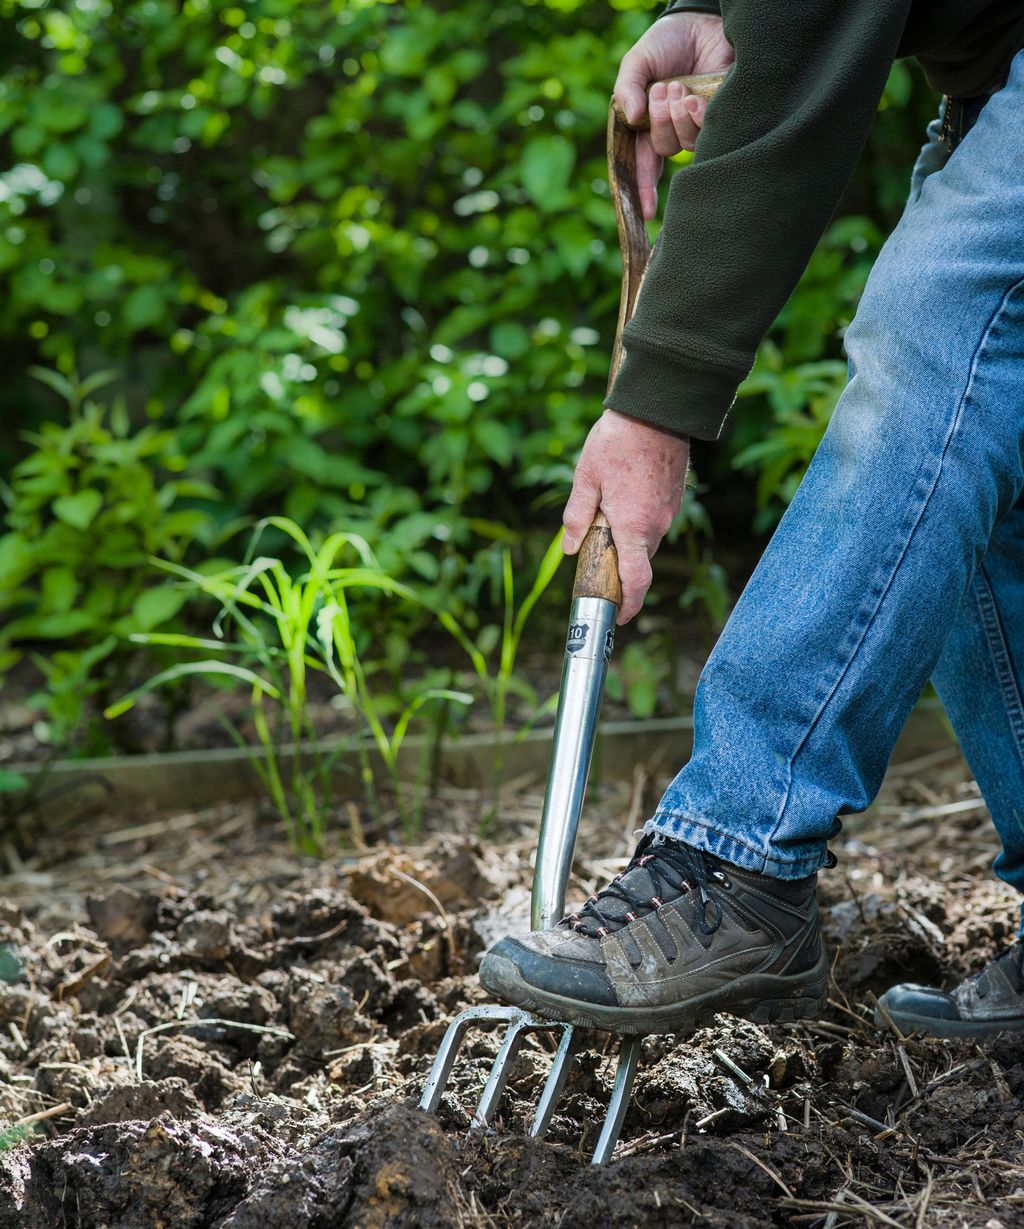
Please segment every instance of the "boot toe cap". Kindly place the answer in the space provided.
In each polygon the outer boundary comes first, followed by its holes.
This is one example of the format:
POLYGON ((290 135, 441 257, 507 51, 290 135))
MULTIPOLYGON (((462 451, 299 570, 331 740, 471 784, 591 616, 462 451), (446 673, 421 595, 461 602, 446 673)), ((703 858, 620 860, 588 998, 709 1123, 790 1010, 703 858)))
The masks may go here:
POLYGON ((898 1025, 904 1019, 944 1020, 955 1021, 961 1016, 956 1002, 952 995, 936 988, 923 986, 912 983, 904 983, 891 988, 879 1000, 882 1006, 898 1025))
POLYGON ((576 1001, 612 1006, 618 1003, 611 984, 602 967, 591 963, 551 956, 535 949, 529 943, 530 936, 503 938, 493 945, 484 956, 480 969, 481 983, 491 992, 507 1000, 517 1001, 523 983, 537 990, 576 1001))

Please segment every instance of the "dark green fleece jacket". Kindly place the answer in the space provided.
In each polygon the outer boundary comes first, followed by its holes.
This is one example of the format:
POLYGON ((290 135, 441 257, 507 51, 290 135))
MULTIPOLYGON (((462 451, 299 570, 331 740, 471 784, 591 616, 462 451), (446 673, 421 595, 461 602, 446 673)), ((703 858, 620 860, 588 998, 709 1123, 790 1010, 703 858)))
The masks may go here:
MULTIPOLYGON (((938 91, 960 98, 986 93, 1002 84, 1009 61, 1024 42, 1024 0, 720 0, 725 34, 735 49, 737 61, 707 111, 692 164, 675 174, 668 195, 661 238, 624 339, 626 355, 606 406, 681 435, 716 439, 759 343, 794 288, 834 210, 862 148, 892 64, 898 57, 916 55, 938 91)), ((675 0, 663 21, 678 20, 674 11, 718 12, 715 3, 675 0)))

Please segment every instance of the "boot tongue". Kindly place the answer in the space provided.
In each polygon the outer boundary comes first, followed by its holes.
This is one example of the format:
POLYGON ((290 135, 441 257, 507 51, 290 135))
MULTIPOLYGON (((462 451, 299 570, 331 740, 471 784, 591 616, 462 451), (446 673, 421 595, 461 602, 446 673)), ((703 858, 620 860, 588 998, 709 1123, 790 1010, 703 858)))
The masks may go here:
POLYGON ((628 914, 636 915, 658 907, 655 901, 667 902, 676 899, 683 894, 682 882, 686 878, 684 873, 662 856, 669 850, 680 851, 683 847, 669 838, 647 835, 639 843, 629 866, 604 889, 595 894, 577 915, 588 929, 595 929, 600 925, 612 932, 628 924, 631 919, 628 914))

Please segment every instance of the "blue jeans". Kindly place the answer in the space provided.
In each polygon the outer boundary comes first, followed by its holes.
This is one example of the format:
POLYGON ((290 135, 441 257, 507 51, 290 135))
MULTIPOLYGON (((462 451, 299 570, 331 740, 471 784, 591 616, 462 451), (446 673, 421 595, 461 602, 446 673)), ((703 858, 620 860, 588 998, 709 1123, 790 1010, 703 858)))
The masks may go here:
POLYGON ((829 863, 827 840, 839 831, 838 815, 866 809, 878 790, 896 738, 929 678, 936 685, 1002 840, 997 875, 1024 894, 1024 217, 1024 56, 1020 52, 1005 87, 992 96, 952 156, 939 141, 936 123, 916 165, 906 212, 881 251, 845 339, 851 377, 810 467, 704 668, 696 694, 694 754, 667 791, 650 826, 744 867, 784 879, 804 876, 829 863))

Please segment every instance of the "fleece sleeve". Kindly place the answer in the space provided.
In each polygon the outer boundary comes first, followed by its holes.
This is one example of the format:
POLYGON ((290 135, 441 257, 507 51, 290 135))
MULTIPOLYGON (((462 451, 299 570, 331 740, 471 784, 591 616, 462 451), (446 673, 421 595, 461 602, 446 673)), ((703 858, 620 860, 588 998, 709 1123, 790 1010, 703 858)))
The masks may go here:
POLYGON ((833 212, 863 146, 903 32, 911 0, 721 0, 724 30, 736 53, 736 62, 708 108, 692 163, 673 176, 661 234, 632 319, 624 331, 625 357, 605 406, 675 433, 706 439, 717 439, 740 383, 750 371, 758 344, 793 290, 833 212))

